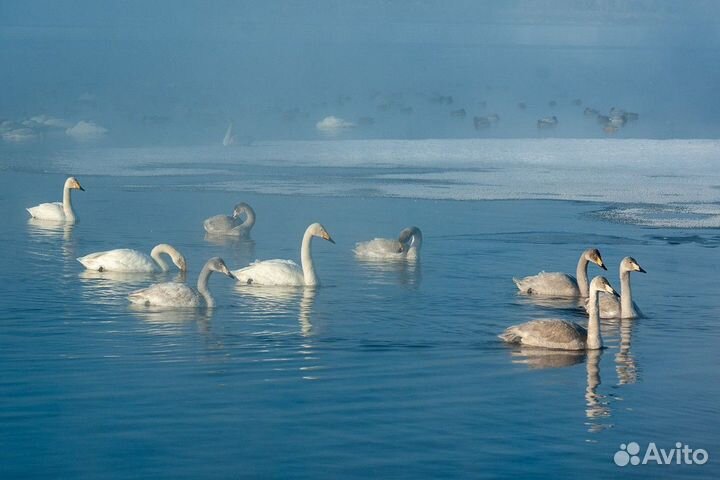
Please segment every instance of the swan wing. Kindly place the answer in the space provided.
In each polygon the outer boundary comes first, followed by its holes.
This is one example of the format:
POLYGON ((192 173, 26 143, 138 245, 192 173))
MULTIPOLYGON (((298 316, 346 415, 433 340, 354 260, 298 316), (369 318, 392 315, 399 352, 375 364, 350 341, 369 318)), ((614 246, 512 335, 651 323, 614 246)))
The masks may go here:
POLYGON ((232 272, 240 283, 275 286, 279 285, 292 286, 297 286, 304 285, 304 277, 302 269, 299 265, 291 260, 273 259, 275 260, 257 261, 244 268, 236 270, 232 272))
POLYGON ((205 220, 203 224, 206 232, 213 234, 223 234, 232 233, 232 229, 235 228, 236 224, 235 220, 232 217, 224 215, 216 215, 205 220))
POLYGON ((538 319, 515 326, 512 326, 505 330, 499 337, 506 342, 520 344, 535 347, 569 350, 580 350, 585 348, 587 336, 587 332, 585 328, 575 323, 556 319, 538 319))
POLYGON ((92 253, 76 259, 89 270, 124 272, 153 272, 157 271, 154 261, 147 255, 141 252, 130 249, 116 249, 114 250, 92 253))
POLYGON ((398 241, 393 239, 380 238, 376 238, 369 241, 357 243, 353 251, 357 257, 367 259, 400 259, 405 257, 406 253, 403 248, 402 244, 398 241))
POLYGON ((33 218, 45 220, 65 220, 65 215, 62 202, 53 202, 51 203, 43 203, 26 209, 33 218))
POLYGON ((513 278, 514 282, 522 293, 539 295, 563 297, 571 297, 580 295, 579 287, 575 278, 568 274, 557 272, 542 272, 538 274, 522 278, 521 279, 513 278))
POLYGON ((158 283, 144 289, 133 291, 128 297, 131 303, 151 306, 172 307, 197 307, 201 304, 199 294, 194 290, 185 284, 179 283, 158 283))

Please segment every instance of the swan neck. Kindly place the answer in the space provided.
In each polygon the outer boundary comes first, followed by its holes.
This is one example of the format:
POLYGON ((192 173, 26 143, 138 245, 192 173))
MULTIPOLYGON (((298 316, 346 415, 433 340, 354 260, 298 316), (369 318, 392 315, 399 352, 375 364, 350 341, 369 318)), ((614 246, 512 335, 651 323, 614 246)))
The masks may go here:
POLYGON ((636 315, 634 309, 632 298, 632 294, 630 278, 630 271, 624 271, 620 273, 621 287, 621 318, 634 318, 636 315))
POLYGON ((318 285, 319 283, 314 267, 311 251, 312 238, 313 236, 309 228, 304 234, 301 246, 301 262, 305 285, 312 286, 318 285))
POLYGON ((200 294, 204 299, 207 307, 211 308, 215 306, 215 302, 214 299, 210 293, 208 287, 208 282, 210 275, 212 272, 208 265, 205 265, 201 271, 198 278, 197 285, 197 289, 200 294))
POLYGON ((599 297, 599 293, 596 289, 590 292, 589 305, 589 318, 587 334, 587 349, 599 349, 603 347, 602 336, 601 338, 599 316, 600 318, 598 295, 599 297))
POLYGON ((588 284, 587 271, 588 261, 583 254, 580 258, 577 265, 576 273, 576 277, 581 297, 588 297, 588 284))
POLYGON ((244 230, 251 229, 254 225, 256 220, 255 211, 251 208, 245 208, 244 211, 246 215, 245 219, 240 226, 244 230))
POLYGON ((63 209, 66 221, 72 223, 76 222, 76 217, 72 207, 71 192, 71 188, 65 184, 63 192, 63 209))
POLYGON ((166 272, 169 270, 169 266, 161 256, 164 253, 170 255, 170 253, 163 245, 159 245, 154 247, 150 255, 153 260, 154 260, 161 270, 162 272, 166 272))

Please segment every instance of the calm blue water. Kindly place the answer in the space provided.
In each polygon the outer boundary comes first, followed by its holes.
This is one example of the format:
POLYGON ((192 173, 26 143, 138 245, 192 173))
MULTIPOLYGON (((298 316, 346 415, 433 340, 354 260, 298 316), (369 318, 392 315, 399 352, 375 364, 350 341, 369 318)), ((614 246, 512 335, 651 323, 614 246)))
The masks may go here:
MULTIPOLYGON (((12 159, 0 172, 0 248, 5 257, 0 275, 0 474, 3 478, 26 477, 75 478, 196 478, 219 477, 301 478, 473 478, 571 476, 602 478, 623 474, 636 477, 718 478, 719 385, 720 297, 716 286, 720 230, 655 229, 604 221, 597 214, 610 204, 561 201, 443 201, 357 196, 342 197, 260 194, 204 187, 218 179, 205 176, 78 176, 87 191, 73 195, 80 223, 72 228, 46 228, 29 223, 23 207, 60 199, 63 174, 12 159), (307 224, 322 221, 338 245, 314 241, 314 254, 323 287, 316 291, 283 291, 271 295, 259 289, 237 289, 230 279, 214 275, 209 283, 219 307, 211 312, 151 312, 130 308, 125 295, 134 289, 174 278, 177 273, 125 279, 85 274, 76 256, 122 246, 148 251, 158 242, 172 243, 187 256, 191 284, 207 258, 218 254, 234 269, 258 258, 299 258, 299 240, 307 224), (600 248, 617 287, 617 263, 630 254, 650 273, 633 277, 634 295, 646 317, 635 321, 608 322, 602 330, 608 349, 590 356, 534 355, 505 346, 496 337, 506 326, 545 316, 584 321, 577 309, 551 309, 518 296, 510 278, 546 269, 573 272, 580 251, 591 245, 600 248), (414 223, 425 232, 422 261, 417 267, 368 265, 357 262, 350 252, 356 241, 395 234, 414 223), (676 441, 710 452, 707 465, 617 467, 612 459, 620 444, 632 441, 672 449, 676 441), (205 239, 201 221, 212 214, 227 213, 240 199, 253 205, 259 217, 250 242, 213 243, 205 239)), ((339 173, 329 169, 316 182, 330 182, 339 173)), ((226 180, 242 182, 242 170, 226 180)))

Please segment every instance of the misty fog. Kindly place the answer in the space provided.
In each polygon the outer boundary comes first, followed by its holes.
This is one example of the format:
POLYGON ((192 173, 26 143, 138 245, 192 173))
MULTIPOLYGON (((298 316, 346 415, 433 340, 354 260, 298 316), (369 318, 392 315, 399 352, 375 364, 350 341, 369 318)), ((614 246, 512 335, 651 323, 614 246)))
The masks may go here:
POLYGON ((100 142, 111 145, 157 145, 220 144, 231 121, 238 144, 280 139, 359 138, 615 137, 620 138, 717 138, 720 134, 720 55, 720 4, 712 1, 594 0, 478 2, 472 1, 263 2, 27 1, 4 0, 0 5, 0 83, 0 121, 3 147, 100 142), (621 112, 620 125, 609 125, 613 112, 621 112), (558 119, 540 126, 539 119, 558 119))

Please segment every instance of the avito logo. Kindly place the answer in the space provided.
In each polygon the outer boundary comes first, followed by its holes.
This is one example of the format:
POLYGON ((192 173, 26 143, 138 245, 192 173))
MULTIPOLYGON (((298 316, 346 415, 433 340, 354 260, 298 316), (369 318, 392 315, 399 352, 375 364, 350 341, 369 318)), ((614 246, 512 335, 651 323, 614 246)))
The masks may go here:
POLYGON ((668 449, 658 448, 654 442, 649 443, 642 457, 639 455, 641 450, 640 445, 634 441, 627 444, 621 444, 619 449, 614 456, 614 462, 619 466, 623 467, 629 465, 645 465, 649 463, 654 463, 660 465, 667 465, 671 464, 682 465, 702 465, 708 462, 709 456, 707 451, 703 449, 691 449, 688 445, 684 445, 680 442, 675 442, 675 448, 668 449))

